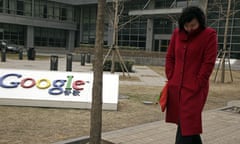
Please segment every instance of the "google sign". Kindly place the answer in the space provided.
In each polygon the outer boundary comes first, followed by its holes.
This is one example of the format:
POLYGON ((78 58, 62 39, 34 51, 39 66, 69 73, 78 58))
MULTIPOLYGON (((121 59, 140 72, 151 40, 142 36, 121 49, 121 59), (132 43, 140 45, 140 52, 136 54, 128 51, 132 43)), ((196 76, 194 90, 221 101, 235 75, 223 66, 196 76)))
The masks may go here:
MULTIPOLYGON (((83 73, 48 71, 35 71, 27 70, 5 69, 0 69, 0 105, 8 105, 27 106, 50 107, 80 108, 85 109, 91 109, 92 94, 93 78, 93 73, 83 73)), ((117 110, 118 97, 119 85, 119 76, 116 74, 103 74, 103 109, 110 110, 117 110)))

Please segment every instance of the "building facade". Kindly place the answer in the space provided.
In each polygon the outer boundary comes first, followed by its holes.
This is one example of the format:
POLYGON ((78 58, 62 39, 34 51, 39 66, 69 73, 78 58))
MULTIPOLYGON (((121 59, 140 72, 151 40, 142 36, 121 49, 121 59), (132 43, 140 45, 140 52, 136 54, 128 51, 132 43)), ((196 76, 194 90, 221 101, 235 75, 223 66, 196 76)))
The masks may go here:
POLYGON ((4 39, 11 43, 28 48, 37 46, 42 47, 57 47, 69 49, 74 47, 75 37, 75 32, 77 29, 77 25, 75 19, 75 7, 72 5, 45 0, 0 0, 0 28, 1 32, 0 39, 4 39))
MULTIPOLYGON (((81 44, 94 44, 95 40, 96 23, 97 15, 97 0, 12 0, 0 0, 0 39, 4 39, 11 43, 13 43, 28 48, 32 47, 47 48, 58 48, 72 51, 76 47, 80 47, 81 44)), ((190 1, 184 0, 129 0, 124 1, 120 0, 119 12, 119 20, 118 43, 121 48, 142 50, 149 51, 166 51, 173 29, 177 27, 177 19, 183 8, 189 5, 197 5, 203 8, 206 12, 208 16, 208 25, 209 25, 217 30, 219 38, 219 48, 221 48, 223 44, 223 34, 225 23, 224 13, 226 12, 227 3, 220 0, 207 1, 209 0, 192 0, 190 1)), ((233 57, 239 57, 240 45, 239 37, 240 39, 240 2, 235 2, 232 6, 232 14, 229 19, 228 44, 228 49, 233 51, 233 57)), ((114 5, 113 0, 108 0, 106 11, 105 23, 104 44, 110 46, 113 42, 113 12, 114 5)))
MULTIPOLYGON (((231 4, 229 14, 228 25, 226 43, 226 49, 227 51, 231 51, 231 57, 236 58, 240 58, 240 1, 231 0, 231 4)), ((226 21, 226 18, 228 6, 228 1, 216 0, 212 1, 209 1, 208 6, 208 25, 216 29, 217 33, 218 33, 219 49, 223 49, 224 37, 226 21)))

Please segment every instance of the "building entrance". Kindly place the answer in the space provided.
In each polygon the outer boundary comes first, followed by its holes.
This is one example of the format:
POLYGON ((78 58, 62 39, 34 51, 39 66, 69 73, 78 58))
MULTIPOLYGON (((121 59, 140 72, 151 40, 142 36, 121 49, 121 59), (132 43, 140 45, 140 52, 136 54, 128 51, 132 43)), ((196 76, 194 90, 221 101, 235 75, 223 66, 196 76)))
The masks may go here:
POLYGON ((157 39, 157 41, 155 38, 154 42, 153 51, 166 52, 168 47, 168 45, 170 40, 161 40, 157 39))
POLYGON ((171 35, 167 34, 164 34, 160 35, 156 34, 155 36, 154 34, 153 47, 153 51, 165 52, 167 51, 168 43, 169 45, 171 35))

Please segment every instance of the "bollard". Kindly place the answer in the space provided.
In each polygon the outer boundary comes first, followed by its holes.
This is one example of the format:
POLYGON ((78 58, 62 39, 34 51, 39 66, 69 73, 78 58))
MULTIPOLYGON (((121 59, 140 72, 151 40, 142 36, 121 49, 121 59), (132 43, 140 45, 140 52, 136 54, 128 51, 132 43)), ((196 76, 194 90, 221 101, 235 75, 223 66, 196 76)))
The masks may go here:
POLYGON ((81 54, 81 65, 84 66, 85 64, 85 54, 81 54))
POLYGON ((91 55, 89 53, 87 54, 86 63, 91 63, 91 55))
POLYGON ((6 47, 2 47, 1 52, 1 62, 6 62, 6 47))
POLYGON ((21 49, 20 48, 18 53, 19 55, 19 60, 22 60, 23 58, 23 50, 21 49))
POLYGON ((50 58, 50 70, 53 71, 57 71, 58 69, 58 56, 52 55, 50 58))
POLYGON ((67 54, 66 65, 66 71, 72 71, 72 54, 67 54))
POLYGON ((36 53, 34 48, 29 48, 27 53, 28 59, 29 60, 35 60, 35 57, 36 53))

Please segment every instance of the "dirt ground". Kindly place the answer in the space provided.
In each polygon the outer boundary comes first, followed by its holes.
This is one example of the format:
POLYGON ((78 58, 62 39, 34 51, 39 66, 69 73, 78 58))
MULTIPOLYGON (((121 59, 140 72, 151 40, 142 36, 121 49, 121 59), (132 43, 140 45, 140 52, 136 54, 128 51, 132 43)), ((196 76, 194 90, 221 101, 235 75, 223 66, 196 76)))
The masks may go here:
MULTIPOLYGON (((0 106, 0 144, 46 144, 77 137, 89 135, 90 125, 90 110, 68 109, 40 108, 0 106)), ((118 111, 103 111, 103 115, 102 128, 103 132, 110 131, 141 124, 161 120, 164 118, 164 114, 160 112, 160 108, 157 104, 147 105, 143 104, 143 101, 154 101, 157 95, 159 94, 161 87, 132 86, 120 85, 120 94, 122 98, 119 100, 118 111)), ((231 83, 226 82, 226 83, 213 82, 215 74, 213 72, 211 79, 211 83, 209 95, 205 108, 205 110, 213 109, 226 106, 227 102, 233 100, 240 100, 240 88, 239 90, 240 82, 240 71, 233 71, 233 75, 234 81, 231 83)), ((164 75, 163 67, 150 67, 160 74, 164 75)), ((226 77, 229 75, 226 72, 226 77)), ((136 78, 131 80, 137 80, 136 78)))

